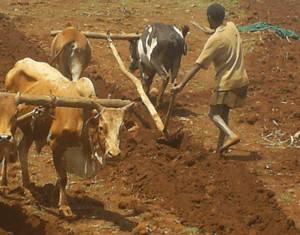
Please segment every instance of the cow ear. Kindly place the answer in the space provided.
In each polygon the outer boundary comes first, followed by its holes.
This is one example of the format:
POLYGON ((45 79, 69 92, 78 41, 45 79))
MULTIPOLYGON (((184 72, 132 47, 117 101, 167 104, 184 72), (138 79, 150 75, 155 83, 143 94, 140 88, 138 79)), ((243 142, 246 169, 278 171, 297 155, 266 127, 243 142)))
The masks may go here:
POLYGON ((122 106, 122 110, 126 111, 129 110, 134 106, 135 102, 131 102, 131 103, 123 107, 122 106))
POLYGON ((99 112, 95 109, 93 109, 92 114, 92 116, 96 116, 99 112))
POLYGON ((189 31, 189 26, 185 25, 184 26, 183 25, 181 29, 183 37, 185 38, 187 34, 189 31))
POLYGON ((94 126, 98 126, 100 113, 97 113, 95 116, 93 111, 93 115, 86 121, 86 125, 96 127, 94 126))

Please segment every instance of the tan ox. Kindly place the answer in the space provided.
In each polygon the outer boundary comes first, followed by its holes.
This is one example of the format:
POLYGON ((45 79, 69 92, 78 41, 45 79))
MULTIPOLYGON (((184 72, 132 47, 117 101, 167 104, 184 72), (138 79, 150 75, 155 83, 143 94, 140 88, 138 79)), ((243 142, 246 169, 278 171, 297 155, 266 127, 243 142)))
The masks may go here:
MULTIPOLYGON (((58 178, 57 184, 59 187, 59 210, 61 215, 68 218, 72 218, 74 216, 68 204, 65 190, 67 182, 67 171, 86 177, 93 177, 99 170, 101 165, 97 159, 99 154, 104 153, 104 158, 120 156, 119 144, 120 140, 119 138, 120 126, 122 125, 125 113, 129 105, 122 108, 100 108, 93 117, 94 111, 88 109, 72 108, 65 108, 59 107, 49 110, 49 115, 43 119, 35 122, 33 126, 29 123, 23 124, 19 126, 24 135, 19 144, 19 156, 21 164, 23 181, 23 186, 28 187, 30 183, 28 171, 28 164, 27 157, 29 149, 34 140, 38 140, 49 143, 52 150, 53 158, 56 171, 58 178)), ((76 81, 71 81, 66 78, 57 70, 46 63, 36 62, 28 58, 16 62, 15 66, 7 75, 5 81, 5 86, 8 91, 30 94, 36 94, 49 95, 50 93, 55 96, 88 97, 95 97, 95 91, 92 82, 87 78, 82 78, 76 81)), ((20 115, 29 112, 34 108, 28 106, 19 111, 20 115)))
POLYGON ((17 107, 18 103, 17 99, 13 98, 0 98, 0 162, 2 162, 1 179, 1 185, 7 185, 7 161, 15 162, 17 158, 17 144, 13 135, 16 128, 16 123, 17 107))
POLYGON ((84 34, 83 34, 75 28, 71 26, 67 26, 66 28, 53 39, 51 46, 51 50, 54 57, 53 61, 50 64, 55 63, 58 70, 66 77, 74 81, 78 80, 81 76, 83 72, 89 64, 91 59, 91 51, 90 44, 84 34))

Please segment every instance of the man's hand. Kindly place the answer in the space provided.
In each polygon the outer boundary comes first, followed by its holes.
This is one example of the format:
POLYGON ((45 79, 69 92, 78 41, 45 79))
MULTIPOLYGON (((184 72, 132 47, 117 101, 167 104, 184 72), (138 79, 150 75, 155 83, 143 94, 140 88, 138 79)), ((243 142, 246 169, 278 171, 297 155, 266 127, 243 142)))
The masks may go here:
POLYGON ((179 85, 175 86, 177 85, 173 86, 171 89, 171 92, 173 95, 178 93, 182 91, 183 87, 184 86, 179 85))
POLYGON ((197 63, 195 63, 192 68, 189 72, 185 78, 178 86, 175 83, 171 89, 172 96, 173 95, 174 95, 182 91, 182 90, 190 79, 192 79, 195 75, 201 68, 201 65, 197 63))

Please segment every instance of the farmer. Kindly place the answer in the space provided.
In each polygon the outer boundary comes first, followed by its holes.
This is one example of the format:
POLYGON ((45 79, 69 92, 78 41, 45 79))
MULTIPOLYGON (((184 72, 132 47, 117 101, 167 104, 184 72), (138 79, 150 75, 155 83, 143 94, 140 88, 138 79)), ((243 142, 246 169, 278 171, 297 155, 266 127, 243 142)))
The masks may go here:
POLYGON ((240 137, 231 130, 228 125, 229 110, 242 106, 243 102, 247 95, 247 86, 249 82, 246 71, 244 67, 244 63, 241 40, 239 33, 234 23, 230 22, 224 23, 225 11, 223 6, 217 3, 214 3, 207 8, 207 18, 211 29, 216 30, 209 38, 202 52, 189 72, 183 81, 177 86, 172 87, 173 94, 180 92, 184 87, 196 74, 202 67, 206 71, 213 60, 216 73, 214 89, 210 102, 209 116, 213 122, 220 130, 219 138, 216 153, 224 153, 229 147, 240 142, 240 137), (229 137, 228 138, 224 145, 225 135, 229 137))

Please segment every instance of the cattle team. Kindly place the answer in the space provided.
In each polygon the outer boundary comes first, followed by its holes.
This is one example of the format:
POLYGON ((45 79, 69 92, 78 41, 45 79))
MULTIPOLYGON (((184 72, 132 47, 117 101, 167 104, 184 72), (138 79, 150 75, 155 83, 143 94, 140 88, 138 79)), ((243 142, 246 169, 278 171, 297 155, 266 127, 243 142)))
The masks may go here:
MULTIPOLYGON (((57 185, 59 192, 59 213, 64 218, 75 218, 66 197, 67 172, 73 173, 83 177, 93 177, 98 173, 104 160, 115 157, 120 157, 121 150, 119 148, 121 127, 127 110, 134 104, 132 103, 122 108, 112 108, 104 107, 99 104, 96 109, 88 108, 77 108, 55 107, 46 108, 45 114, 33 122, 31 117, 21 121, 17 118, 32 112, 37 107, 19 104, 18 96, 14 98, 8 97, 0 99, 0 158, 2 162, 1 179, 1 185, 7 185, 7 161, 14 162, 19 158, 21 166, 23 187, 30 188, 30 181, 27 156, 30 148, 34 141, 40 152, 45 143, 51 147, 57 178, 57 185), (14 135, 17 128, 21 129, 23 136, 17 145, 14 135)), ((247 94, 248 77, 245 69, 240 36, 233 22, 224 22, 225 12, 223 5, 216 3, 209 6, 207 10, 207 17, 210 27, 214 31, 205 45, 201 54, 182 82, 178 86, 176 80, 182 56, 187 54, 187 45, 184 40, 190 28, 185 25, 180 29, 172 25, 161 23, 146 26, 139 40, 130 40, 131 71, 139 69, 146 93, 148 96, 154 76, 158 73, 162 83, 155 103, 158 109, 163 101, 163 95, 169 80, 169 70, 171 74, 172 93, 177 94, 196 74, 202 68, 206 70, 213 61, 216 70, 214 90, 210 102, 209 116, 213 122, 220 130, 216 152, 222 154, 231 146, 240 142, 240 137, 231 130, 228 125, 229 110, 241 106, 247 94), (225 136, 229 137, 225 143, 225 136)), ((83 72, 87 67, 91 58, 91 51, 90 44, 85 36, 70 24, 53 39, 51 47, 55 68, 45 62, 37 62, 29 58, 18 61, 8 73, 5 79, 5 88, 7 92, 26 94, 81 97, 97 99, 93 83, 89 78, 81 77, 83 72)))

